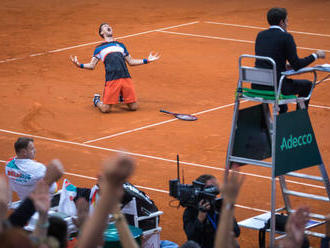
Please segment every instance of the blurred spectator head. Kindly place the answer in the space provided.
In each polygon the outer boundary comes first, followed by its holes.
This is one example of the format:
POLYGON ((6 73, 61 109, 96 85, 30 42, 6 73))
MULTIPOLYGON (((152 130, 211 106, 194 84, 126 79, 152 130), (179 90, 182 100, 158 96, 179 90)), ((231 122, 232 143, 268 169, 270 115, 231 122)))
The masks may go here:
POLYGON ((181 246, 179 247, 182 248, 200 248, 201 246, 197 243, 194 241, 190 240, 188 241, 181 246))
POLYGON ((67 247, 68 234, 67 233, 67 225, 66 221, 59 217, 57 217, 51 216, 53 217, 49 217, 49 223, 48 234, 46 235, 56 238, 60 245, 59 246, 60 248, 64 248, 67 247))

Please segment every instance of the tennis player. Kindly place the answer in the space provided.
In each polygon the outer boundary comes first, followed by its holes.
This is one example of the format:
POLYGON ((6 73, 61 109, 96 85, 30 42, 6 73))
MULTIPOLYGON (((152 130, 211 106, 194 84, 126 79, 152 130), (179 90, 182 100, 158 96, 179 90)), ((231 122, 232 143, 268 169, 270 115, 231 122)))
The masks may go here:
POLYGON ((123 97, 123 102, 127 105, 129 110, 135 111, 138 106, 134 86, 127 68, 126 61, 130 66, 146 64, 155 61, 159 59, 159 54, 150 52, 148 58, 140 59, 135 59, 130 56, 124 44, 114 40, 112 28, 106 23, 102 23, 99 27, 99 35, 106 41, 95 48, 93 56, 90 62, 85 64, 79 63, 76 56, 70 56, 73 63, 79 68, 93 70, 101 59, 105 65, 106 79, 103 95, 103 103, 100 99, 100 95, 95 93, 93 101, 94 106, 98 108, 101 112, 106 113, 111 112, 112 106, 118 103, 121 96, 123 97))

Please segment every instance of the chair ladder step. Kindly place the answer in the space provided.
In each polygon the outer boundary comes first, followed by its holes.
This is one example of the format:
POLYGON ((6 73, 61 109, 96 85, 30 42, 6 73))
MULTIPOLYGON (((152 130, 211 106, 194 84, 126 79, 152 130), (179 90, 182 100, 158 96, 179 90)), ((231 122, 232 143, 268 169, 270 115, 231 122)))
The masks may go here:
POLYGON ((322 196, 311 194, 295 191, 284 189, 283 188, 283 193, 290 195, 296 196, 298 197, 302 197, 309 198, 315 200, 319 200, 323 201, 330 202, 329 198, 324 196, 322 196))
POLYGON ((270 168, 272 167, 272 163, 270 162, 266 162, 258 160, 245 158, 241 157, 233 156, 229 156, 229 161, 233 162, 242 163, 248 164, 261 166, 264 167, 270 168))
MULTIPOLYGON (((324 215, 313 213, 309 213, 309 217, 312 218, 318 219, 321 220, 326 220, 326 216, 324 215)), ((291 210, 289 211, 290 213, 297 212, 295 210, 291 210)))
POLYGON ((323 178, 318 176, 314 176, 306 174, 298 173, 294 172, 290 172, 284 175, 289 176, 290 176, 294 177, 307 179, 323 182, 323 178))
MULTIPOLYGON (((312 218, 320 219, 321 220, 325 220, 326 218, 326 216, 324 215, 313 213, 309 213, 309 217, 312 218)), ((292 209, 288 211, 290 212, 288 213, 293 213, 297 211, 292 209)))
MULTIPOLYGON (((305 230, 305 234, 311 236, 313 236, 319 238, 324 238, 327 236, 323 233, 314 232, 307 230, 305 230)), ((279 240, 287 236, 286 234, 282 234, 282 235, 276 237, 275 240, 279 240)))

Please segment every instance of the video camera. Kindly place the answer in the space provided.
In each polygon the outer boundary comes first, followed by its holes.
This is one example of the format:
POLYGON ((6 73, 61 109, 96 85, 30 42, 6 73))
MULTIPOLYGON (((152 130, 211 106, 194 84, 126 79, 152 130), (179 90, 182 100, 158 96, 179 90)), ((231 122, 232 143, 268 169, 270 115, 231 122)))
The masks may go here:
POLYGON ((177 154, 177 171, 178 177, 177 179, 169 180, 169 195, 179 200, 181 207, 188 207, 199 208, 199 201, 203 200, 210 203, 212 209, 219 210, 221 207, 221 199, 216 199, 216 196, 220 193, 217 187, 213 186, 207 186, 206 188, 204 183, 194 180, 192 184, 181 184, 180 180, 179 169, 179 158, 177 154))

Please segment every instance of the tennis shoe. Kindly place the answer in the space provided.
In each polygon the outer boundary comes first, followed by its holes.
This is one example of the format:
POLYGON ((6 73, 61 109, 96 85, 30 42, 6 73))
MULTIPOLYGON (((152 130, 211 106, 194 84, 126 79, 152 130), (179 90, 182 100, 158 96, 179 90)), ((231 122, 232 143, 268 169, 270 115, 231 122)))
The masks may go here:
POLYGON ((98 102, 100 102, 100 95, 98 94, 94 94, 93 102, 95 107, 96 107, 98 102))

